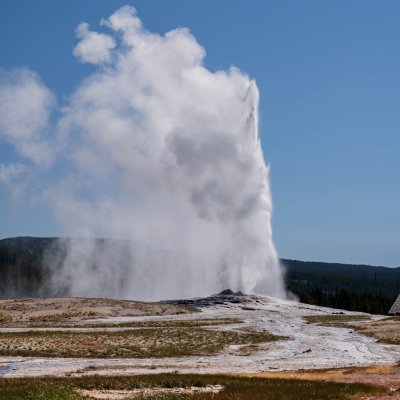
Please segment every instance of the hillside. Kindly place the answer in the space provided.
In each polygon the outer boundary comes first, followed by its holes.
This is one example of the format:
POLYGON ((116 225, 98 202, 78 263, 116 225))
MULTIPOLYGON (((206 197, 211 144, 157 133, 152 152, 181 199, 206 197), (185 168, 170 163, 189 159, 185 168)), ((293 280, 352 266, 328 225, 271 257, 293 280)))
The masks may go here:
POLYGON ((305 303, 326 306, 354 311, 361 311, 379 314, 386 314, 395 299, 400 292, 400 268, 390 268, 378 266, 315 262, 307 262, 295 260, 287 260, 283 259, 282 262, 286 269, 285 281, 287 289, 298 296, 300 300, 305 303))
MULTIPOLYGON (((386 314, 394 300, 400 291, 400 268, 390 268, 365 265, 357 265, 316 262, 306 262, 294 260, 281 259, 282 263, 286 268, 285 279, 287 289, 298 297, 302 302, 319 305, 356 311, 362 311, 380 314, 386 314)), ((52 275, 61 267, 65 252, 62 247, 57 246, 57 238, 44 238, 20 237, 0 240, 0 297, 53 296, 58 296, 68 294, 68 290, 55 292, 50 283, 52 275)), ((102 245, 103 241, 99 239, 98 246, 102 245)))
POLYGON ((48 286, 49 280, 51 276, 51 272, 44 261, 46 257, 46 253, 56 242, 57 238, 45 238, 19 237, 0 240, 0 298, 11 297, 42 296, 52 295, 48 286))

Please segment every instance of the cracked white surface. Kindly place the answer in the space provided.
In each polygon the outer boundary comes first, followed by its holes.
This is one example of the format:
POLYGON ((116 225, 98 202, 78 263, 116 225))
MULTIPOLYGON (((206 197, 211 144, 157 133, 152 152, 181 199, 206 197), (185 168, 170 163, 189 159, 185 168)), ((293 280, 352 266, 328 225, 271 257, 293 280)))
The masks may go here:
MULTIPOLYGON (((282 301, 262 296, 245 296, 245 303, 231 303, 227 300, 223 303, 202 308, 201 313, 156 317, 142 317, 108 318, 106 322, 119 322, 153 320, 174 320, 208 318, 237 318, 245 322, 208 328, 227 330, 248 328, 267 331, 274 334, 288 337, 289 339, 266 343, 261 346, 259 351, 251 355, 240 355, 238 346, 230 346, 221 353, 212 356, 151 359, 104 359, 9 357, 0 357, 0 376, 8 377, 77 374, 131 374, 169 372, 173 371, 203 373, 256 372, 272 370, 287 370, 325 368, 352 366, 362 366, 394 363, 400 361, 400 346, 379 343, 374 339, 346 328, 328 327, 315 324, 308 324, 303 318, 303 316, 333 314, 336 310, 287 301, 282 301), (87 366, 94 369, 83 371, 87 366)), ((349 315, 354 313, 344 312, 349 315)))

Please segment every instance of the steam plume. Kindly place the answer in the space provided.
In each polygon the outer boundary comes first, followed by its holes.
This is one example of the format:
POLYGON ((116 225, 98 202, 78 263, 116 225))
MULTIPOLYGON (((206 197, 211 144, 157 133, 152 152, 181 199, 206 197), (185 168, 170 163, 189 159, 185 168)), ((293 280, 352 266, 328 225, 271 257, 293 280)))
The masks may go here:
MULTIPOLYGON (((9 126, 0 125, 0 135, 15 145, 27 162, 38 165, 37 174, 45 174, 41 161, 58 160, 52 164, 60 170, 57 183, 48 186, 41 197, 51 204, 67 236, 86 238, 81 240, 66 240, 61 243, 67 251, 62 267, 53 282, 58 287, 69 287, 72 294, 129 298, 155 299, 209 294, 226 287, 247 292, 255 291, 282 297, 284 293, 280 268, 271 233, 271 200, 267 172, 258 135, 258 91, 255 83, 235 67, 225 71, 210 72, 203 64, 205 50, 186 28, 175 29, 162 36, 145 30, 133 7, 125 6, 100 23, 109 33, 91 32, 87 23, 80 24, 77 33, 79 40, 73 54, 81 61, 97 65, 96 70, 73 93, 54 124, 49 123, 49 107, 54 107, 53 96, 32 71, 25 72, 20 81, 7 83, 7 90, 14 94, 26 87, 26 91, 35 89, 42 102, 37 105, 34 128, 28 132, 18 126, 22 121, 6 121, 9 126), (101 242, 90 238, 109 237, 115 239, 101 242), (35 144, 34 152, 28 151, 29 143, 35 144), (50 139, 45 132, 56 132, 50 139), (40 148, 44 154, 39 158, 40 148)), ((15 96, 21 115, 29 120, 33 113, 25 113, 27 100, 15 96)), ((5 113, 0 97, 0 117, 5 113)))

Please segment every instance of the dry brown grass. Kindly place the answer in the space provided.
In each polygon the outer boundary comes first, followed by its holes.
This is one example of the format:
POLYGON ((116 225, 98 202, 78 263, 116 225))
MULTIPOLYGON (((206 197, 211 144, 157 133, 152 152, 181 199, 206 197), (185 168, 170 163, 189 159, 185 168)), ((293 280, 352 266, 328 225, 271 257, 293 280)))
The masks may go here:
POLYGON ((192 307, 187 307, 179 305, 158 303, 147 303, 143 302, 119 300, 95 298, 24 298, 20 299, 14 299, 0 300, 0 327, 28 327, 73 325, 83 323, 88 320, 93 319, 115 317, 132 317, 172 315, 191 313, 197 311, 192 307), (8 318, 1 318, 1 315, 6 315, 8 318))
POLYGON ((342 327, 347 327, 349 323, 352 323, 356 321, 366 321, 371 319, 370 315, 361 314, 355 314, 351 315, 343 314, 330 314, 326 315, 315 315, 302 317, 309 323, 313 323, 327 326, 342 327))
POLYGON ((371 336, 375 337, 378 341, 389 344, 395 344, 400 345, 400 319, 392 318, 391 318, 365 323, 354 324, 352 327, 361 333, 371 336))
POLYGON ((360 314, 350 315, 338 315, 327 315, 307 316, 303 318, 309 323, 315 323, 326 326, 341 327, 352 329, 358 332, 375 338, 381 342, 391 344, 400 344, 400 318, 396 317, 391 317, 378 320, 373 320, 367 315, 360 314))
POLYGON ((243 322, 239 319, 235 318, 202 318, 198 319, 189 319, 159 320, 137 321, 132 321, 120 323, 109 322, 107 323, 98 323, 88 324, 74 325, 74 327, 79 328, 149 328, 178 327, 187 327, 214 326, 232 324, 239 324, 243 322))
POLYGON ((0 324, 5 323, 12 321, 12 318, 10 314, 6 312, 2 311, 1 313, 0 311, 0 324))
POLYGON ((306 370, 284 371, 278 371, 276 372, 272 371, 253 374, 239 374, 239 376, 284 379, 291 379, 313 381, 339 381, 351 377, 355 378, 360 376, 377 375, 397 373, 398 367, 395 365, 377 365, 379 366, 361 367, 337 368, 328 369, 306 370))
POLYGON ((326 400, 347 399, 378 398, 374 396, 390 394, 388 390, 363 384, 357 384, 300 380, 245 377, 216 375, 163 374, 155 375, 127 376, 114 377, 98 376, 79 378, 12 379, 0 380, 0 400, 85 400, 79 393, 90 391, 104 392, 117 391, 132 391, 136 389, 152 388, 167 389, 204 388, 214 385, 221 385, 223 389, 215 393, 170 394, 140 395, 136 397, 129 397, 139 400, 175 400, 179 399, 208 400, 308 400, 313 399, 326 400))
POLYGON ((198 326, 186 327, 141 328, 134 330, 128 330, 113 332, 106 331, 102 332, 42 332, 4 333, 0 335, 0 355, 7 356, 72 357, 131 358, 196 356, 215 354, 228 345, 258 345, 265 342, 278 340, 283 338, 264 332, 225 331, 213 330, 198 326))

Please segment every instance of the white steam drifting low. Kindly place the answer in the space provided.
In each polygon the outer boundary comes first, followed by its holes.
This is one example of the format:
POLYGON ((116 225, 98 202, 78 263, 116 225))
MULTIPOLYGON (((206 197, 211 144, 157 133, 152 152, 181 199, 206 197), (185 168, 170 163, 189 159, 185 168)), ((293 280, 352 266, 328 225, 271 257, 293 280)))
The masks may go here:
POLYGON ((9 186, 12 177, 16 186, 26 178, 25 169, 32 171, 41 185, 36 184, 35 196, 51 204, 67 236, 88 238, 84 240, 66 240, 67 255, 53 283, 58 287, 68 286, 72 294, 147 299, 172 298, 209 294, 226 287, 247 292, 255 291, 277 296, 284 296, 281 272, 271 233, 271 200, 268 177, 257 130, 258 91, 254 81, 237 69, 212 72, 203 66, 205 51, 186 28, 175 29, 162 36, 145 31, 133 7, 125 6, 100 23, 108 33, 92 32, 86 22, 79 25, 77 35, 80 40, 73 53, 82 62, 96 64, 96 71, 77 88, 66 104, 56 109, 54 97, 35 74, 27 69, 0 74, 0 137, 14 146, 21 156, 21 163, 1 166, 0 174, 9 186), (54 176, 58 179, 45 179, 48 183, 43 191, 43 176, 54 176), (116 239, 99 243, 94 237, 104 237, 116 239))

